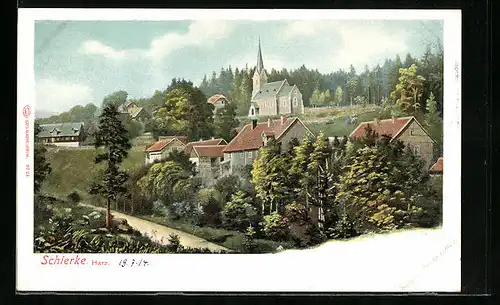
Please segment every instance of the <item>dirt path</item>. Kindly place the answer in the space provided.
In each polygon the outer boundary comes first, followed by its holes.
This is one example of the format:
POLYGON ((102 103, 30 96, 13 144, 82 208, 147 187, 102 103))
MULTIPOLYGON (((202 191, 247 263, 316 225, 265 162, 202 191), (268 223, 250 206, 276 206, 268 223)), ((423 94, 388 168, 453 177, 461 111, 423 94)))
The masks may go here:
MULTIPOLYGON (((193 248, 207 248, 213 251, 228 250, 228 249, 219 245, 210 242, 206 240, 185 232, 154 223, 149 221, 115 211, 111 211, 111 214, 116 217, 126 219, 129 225, 143 234, 146 235, 156 242, 164 245, 168 244, 168 238, 171 233, 175 233, 179 236, 181 245, 193 248)), ((104 208, 98 207, 92 205, 80 203, 80 205, 102 211, 106 211, 104 208)))

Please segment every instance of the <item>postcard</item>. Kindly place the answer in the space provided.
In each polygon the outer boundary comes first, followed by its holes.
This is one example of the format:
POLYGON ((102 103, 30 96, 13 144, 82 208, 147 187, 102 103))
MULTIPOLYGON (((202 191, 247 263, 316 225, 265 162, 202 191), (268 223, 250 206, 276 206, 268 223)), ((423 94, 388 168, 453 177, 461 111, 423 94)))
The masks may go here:
POLYGON ((113 291, 170 292, 460 292, 461 282, 460 241, 461 89, 461 11, 447 10, 177 10, 20 9, 18 51, 17 212, 17 290, 21 292, 40 291, 85 292, 113 291))

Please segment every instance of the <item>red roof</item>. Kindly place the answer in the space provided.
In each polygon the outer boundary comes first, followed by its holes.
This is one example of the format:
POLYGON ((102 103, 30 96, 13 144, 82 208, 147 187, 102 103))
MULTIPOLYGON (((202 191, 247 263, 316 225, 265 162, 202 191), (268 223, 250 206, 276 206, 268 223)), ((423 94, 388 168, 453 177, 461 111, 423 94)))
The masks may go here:
POLYGON ((196 154, 197 156, 202 157, 222 157, 223 155, 223 151, 226 146, 227 145, 205 145, 203 146, 193 146, 193 150, 196 154))
POLYGON ((189 155, 190 154, 193 147, 194 146, 216 145, 225 145, 228 143, 223 139, 220 138, 218 139, 205 140, 193 142, 188 143, 185 148, 185 153, 189 155))
POLYGON ((224 95, 220 94, 216 94, 212 96, 206 101, 209 103, 214 104, 220 99, 227 99, 224 95))
POLYGON ((429 171, 429 172, 434 173, 438 173, 442 174, 443 172, 443 157, 440 157, 432 166, 429 171))
POLYGON ((365 128, 368 126, 377 134, 380 136, 387 135, 393 138, 399 134, 404 128, 414 117, 405 117, 403 118, 398 118, 381 120, 377 122, 375 121, 364 122, 360 123, 356 129, 351 133, 350 137, 357 138, 362 137, 366 135, 365 128))
POLYGON ((254 130, 252 127, 252 123, 245 125, 241 130, 236 137, 234 137, 224 150, 225 153, 236 152, 234 151, 254 150, 259 149, 263 144, 262 133, 269 135, 273 132, 277 140, 295 121, 299 120, 296 118, 287 118, 282 125, 281 123, 281 119, 273 120, 269 124, 268 122, 258 123, 254 130))
POLYGON ((174 139, 167 139, 169 140, 164 140, 158 141, 152 145, 148 148, 145 150, 149 152, 159 151, 163 150, 167 145, 171 143, 174 139))
POLYGON ((186 144, 188 143, 188 137, 186 136, 160 136, 159 139, 161 141, 169 140, 173 139, 177 139, 183 143, 186 144))

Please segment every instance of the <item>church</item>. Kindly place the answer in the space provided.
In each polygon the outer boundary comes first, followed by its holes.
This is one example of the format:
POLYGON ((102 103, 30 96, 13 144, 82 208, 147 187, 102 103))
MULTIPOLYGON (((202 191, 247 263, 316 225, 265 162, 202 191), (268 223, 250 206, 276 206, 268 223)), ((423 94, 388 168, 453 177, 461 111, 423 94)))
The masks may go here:
POLYGON ((286 79, 279 81, 267 83, 267 75, 264 67, 261 49, 260 40, 259 42, 256 68, 253 77, 253 89, 252 93, 251 104, 248 115, 250 117, 289 115, 304 114, 304 107, 301 93, 296 85, 291 86, 286 79))

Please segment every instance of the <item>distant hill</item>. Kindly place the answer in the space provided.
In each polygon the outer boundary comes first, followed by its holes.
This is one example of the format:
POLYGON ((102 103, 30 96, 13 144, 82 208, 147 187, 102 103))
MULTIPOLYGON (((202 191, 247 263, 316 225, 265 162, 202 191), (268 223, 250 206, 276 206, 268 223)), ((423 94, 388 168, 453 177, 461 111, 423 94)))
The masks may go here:
POLYGON ((50 116, 58 115, 59 113, 57 112, 41 110, 36 110, 35 113, 35 118, 39 119, 51 117, 50 116))

